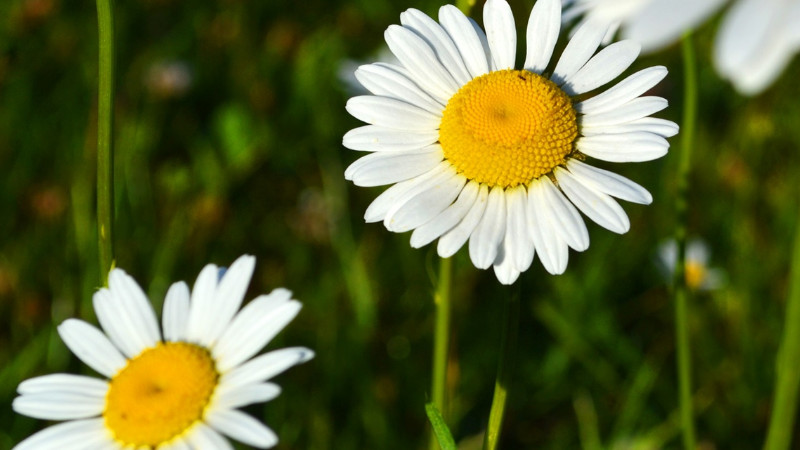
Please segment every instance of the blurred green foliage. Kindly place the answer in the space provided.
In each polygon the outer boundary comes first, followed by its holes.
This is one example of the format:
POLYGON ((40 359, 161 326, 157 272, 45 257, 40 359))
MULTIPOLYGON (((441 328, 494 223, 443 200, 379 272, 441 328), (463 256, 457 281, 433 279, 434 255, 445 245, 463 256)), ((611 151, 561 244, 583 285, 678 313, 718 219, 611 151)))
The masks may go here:
MULTIPOLYGON (((278 431, 283 449, 422 449, 429 427, 424 407, 429 398, 434 250, 409 248, 407 235, 390 234, 378 224, 363 225, 362 212, 381 189, 356 189, 343 180, 343 169, 359 155, 340 146, 343 133, 359 124, 343 110, 350 91, 339 75, 347 59, 370 61, 382 46, 382 31, 410 6, 435 15, 440 3, 430 0, 218 1, 136 0, 117 3, 116 206, 116 262, 143 284, 158 308, 171 281, 192 279, 208 261, 225 265, 244 252, 259 257, 250 297, 283 285, 293 290, 305 310, 270 346, 305 345, 317 351, 315 360, 276 379, 285 392, 272 402, 247 409, 278 431)), ((90 298, 99 283, 94 218, 96 63, 96 17, 93 3, 52 0, 6 0, 0 3, 0 318, 0 448, 6 448, 47 424, 13 414, 9 405, 20 380, 49 372, 88 372, 60 342, 54 327, 68 316, 95 321, 90 298)), ((655 193, 653 206, 624 205, 632 220, 631 232, 620 237, 590 224, 591 246, 584 254, 572 253, 566 275, 551 277, 536 263, 523 277, 518 357, 502 448, 676 448, 678 427, 672 310, 667 288, 655 265, 657 246, 672 234, 676 160, 669 156, 658 161, 612 167, 655 193)), ((756 99, 742 98, 716 76, 709 62, 711 29, 699 32, 701 110, 691 193, 690 233, 705 238, 713 252, 712 263, 728 272, 726 288, 692 297, 690 321, 698 431, 702 449, 748 449, 760 447, 766 429, 787 288, 789 251, 797 218, 800 171, 800 65, 796 60, 772 88, 756 99)), ((455 263, 449 426, 462 449, 478 448, 491 400, 503 300, 508 295, 491 273, 475 270, 462 250, 455 263)), ((672 73, 656 90, 673 105, 660 116, 679 121, 681 83, 678 47, 639 60, 633 69, 666 64, 672 73)), ((510 1, 522 30, 533 1, 510 1)))

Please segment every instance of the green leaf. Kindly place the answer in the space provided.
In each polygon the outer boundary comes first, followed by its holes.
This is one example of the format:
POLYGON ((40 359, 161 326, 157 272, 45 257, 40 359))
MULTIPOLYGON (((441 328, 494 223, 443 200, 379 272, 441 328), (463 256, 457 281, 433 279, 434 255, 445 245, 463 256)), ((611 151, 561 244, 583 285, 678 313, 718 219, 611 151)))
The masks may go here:
POLYGON ((455 442, 449 429, 439 409, 432 403, 427 403, 425 406, 426 413, 432 426, 433 430, 441 449, 444 450, 455 450, 456 448, 455 442))

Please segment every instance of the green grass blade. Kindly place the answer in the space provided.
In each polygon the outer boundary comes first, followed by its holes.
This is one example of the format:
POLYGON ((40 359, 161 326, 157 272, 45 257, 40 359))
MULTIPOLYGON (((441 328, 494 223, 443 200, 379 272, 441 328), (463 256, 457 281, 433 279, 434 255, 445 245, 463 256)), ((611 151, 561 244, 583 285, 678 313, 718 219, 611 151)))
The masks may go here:
POLYGON ((455 450, 456 448, 455 442, 449 429, 439 409, 432 403, 426 403, 425 407, 426 413, 432 426, 434 434, 442 450, 455 450))

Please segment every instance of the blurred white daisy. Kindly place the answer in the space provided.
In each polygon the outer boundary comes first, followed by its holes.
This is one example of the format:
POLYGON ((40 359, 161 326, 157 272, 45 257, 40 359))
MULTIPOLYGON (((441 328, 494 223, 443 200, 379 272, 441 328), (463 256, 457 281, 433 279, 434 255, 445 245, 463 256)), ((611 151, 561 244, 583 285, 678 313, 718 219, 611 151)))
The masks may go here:
POLYGON ((603 21, 609 24, 610 30, 607 40, 619 27, 622 38, 634 40, 642 44, 642 51, 646 53, 659 50, 677 41, 685 31, 698 26, 727 3, 732 3, 723 20, 715 40, 714 51, 714 62, 717 70, 722 77, 730 80, 738 91, 747 95, 758 94, 769 86, 782 72, 800 48, 800 0, 672 0, 565 0, 565 21, 582 15, 584 21, 589 19, 603 21))
POLYGON ((511 285, 530 266, 536 253, 549 273, 561 274, 567 266, 569 247, 581 252, 589 246, 589 235, 578 210, 605 228, 621 234, 629 229, 629 218, 613 197, 648 205, 653 198, 644 188, 618 175, 585 163, 586 156, 610 162, 648 161, 666 155, 669 145, 665 138, 677 134, 678 127, 670 121, 648 117, 668 106, 663 98, 642 95, 667 75, 665 67, 653 67, 637 72, 603 93, 589 94, 618 77, 639 56, 639 44, 629 41, 615 43, 595 54, 607 29, 590 20, 575 33, 555 66, 548 70, 561 25, 561 0, 539 0, 532 9, 527 29, 528 48, 522 70, 515 70, 517 39, 512 11, 505 0, 487 0, 483 12, 486 32, 451 4, 439 9, 439 23, 414 8, 401 14, 401 25, 391 25, 385 33, 386 42, 402 65, 379 63, 359 67, 355 76, 373 95, 354 97, 347 102, 348 113, 369 124, 349 131, 342 142, 349 149, 373 152, 350 165, 344 176, 361 187, 393 184, 366 209, 366 222, 382 221, 388 230, 398 232, 414 230, 410 242, 415 249, 438 239, 438 255, 449 258, 468 241, 472 264, 484 270, 492 265, 500 282, 511 285))
MULTIPOLYGON (((725 285, 726 277, 723 270, 709 266, 710 260, 710 249, 704 241, 699 239, 692 239, 687 243, 685 268, 686 285, 690 290, 707 291, 718 289, 725 285)), ((673 280, 677 258, 677 244, 675 240, 670 240, 659 246, 658 253, 659 266, 664 276, 670 284, 673 280)))
POLYGON ((150 303, 138 284, 121 269, 113 269, 109 276, 109 288, 100 289, 93 297, 94 308, 103 331, 81 320, 68 319, 57 328, 61 338, 76 356, 106 379, 70 374, 52 374, 29 379, 20 384, 12 406, 17 413, 40 419, 66 422, 44 429, 18 444, 14 449, 112 449, 135 448, 162 449, 233 449, 224 435, 256 448, 266 448, 277 444, 276 434, 257 420, 237 410, 241 406, 272 400, 281 392, 279 386, 265 381, 290 367, 314 357, 311 350, 299 347, 276 350, 251 358, 296 316, 301 307, 288 290, 279 289, 255 299, 238 312, 253 272, 256 259, 251 256, 241 256, 220 278, 218 266, 207 265, 200 273, 191 292, 184 282, 174 283, 167 293, 162 320, 163 336, 150 303))

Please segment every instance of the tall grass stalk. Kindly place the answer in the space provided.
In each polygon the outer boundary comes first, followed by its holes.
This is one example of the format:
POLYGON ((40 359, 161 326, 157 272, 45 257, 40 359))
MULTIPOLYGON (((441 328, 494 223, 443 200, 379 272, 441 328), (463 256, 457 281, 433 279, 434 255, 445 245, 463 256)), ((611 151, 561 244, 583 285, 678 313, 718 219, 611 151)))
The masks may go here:
MULTIPOLYGON (((436 291, 434 295, 435 311, 435 323, 432 382, 431 387, 432 403, 441 413, 445 421, 447 417, 446 386, 450 325, 450 306, 452 275, 452 258, 440 258, 440 265, 436 291)), ((439 442, 432 433, 429 448, 433 450, 439 449, 439 442)))
POLYGON ((688 291, 686 281, 686 268, 685 264, 687 237, 689 176, 691 169, 691 156, 694 139, 697 108, 697 80, 696 59, 691 34, 687 33, 683 38, 682 43, 684 70, 684 98, 683 121, 681 128, 681 143, 679 156, 678 183, 678 190, 676 198, 676 221, 675 238, 677 246, 677 256, 675 265, 673 285, 673 299, 675 311, 676 354, 679 386, 679 402, 681 431, 684 448, 688 450, 695 450, 695 434, 693 412, 691 374, 691 360, 688 323, 688 291))
POLYGON ((771 417, 764 449, 769 450, 784 450, 790 448, 792 437, 796 429, 795 422, 800 381, 800 217, 797 222, 798 227, 795 233, 795 240, 790 277, 791 281, 787 303, 784 328, 776 365, 775 391, 773 400, 771 417))
POLYGON ((114 260, 113 232, 114 190, 113 170, 114 164, 113 139, 114 72, 115 53, 114 44, 114 25, 113 0, 97 0, 98 33, 99 47, 98 83, 97 172, 97 219, 99 246, 100 280, 102 285, 107 285, 107 276, 114 260))
MULTIPOLYGON (((501 333, 500 357, 488 423, 483 445, 483 450, 494 450, 498 448, 503 422, 507 399, 510 387, 515 359, 519 320, 519 292, 518 288, 509 288, 509 298, 505 303, 501 333)), ((519 287, 522 281, 517 281, 519 287)))

